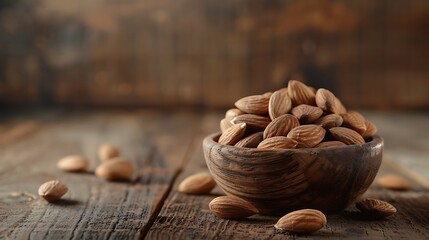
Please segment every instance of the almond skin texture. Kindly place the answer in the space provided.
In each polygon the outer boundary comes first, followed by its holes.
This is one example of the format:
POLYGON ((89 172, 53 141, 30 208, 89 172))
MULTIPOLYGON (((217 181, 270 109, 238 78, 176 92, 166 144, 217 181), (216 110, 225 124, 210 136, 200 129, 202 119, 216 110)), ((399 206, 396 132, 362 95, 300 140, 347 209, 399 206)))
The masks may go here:
POLYGON ((261 95, 265 97, 267 98, 270 98, 273 93, 274 92, 267 92, 261 95))
POLYGON ((375 136, 376 135, 378 130, 377 129, 376 125, 373 123, 367 120, 365 123, 366 125, 366 130, 362 135, 362 136, 364 139, 368 139, 375 136))
POLYGON ((278 117, 282 115, 286 114, 291 110, 292 106, 292 102, 286 91, 282 90, 281 90, 274 92, 271 96, 269 100, 268 110, 270 118, 273 120, 278 117))
POLYGON ((110 160, 102 163, 96 168, 95 172, 96 176, 110 181, 126 181, 130 180, 132 176, 134 171, 132 163, 119 157, 111 159, 110 160))
POLYGON ((318 119, 313 124, 320 125, 327 130, 333 127, 339 127, 342 125, 343 121, 342 117, 340 115, 336 114, 329 114, 327 115, 322 117, 318 119))
POLYGON ((315 98, 317 106, 324 110, 325 111, 331 113, 340 114, 344 114, 347 112, 346 109, 339 99, 331 92, 329 90, 322 88, 321 88, 317 90, 315 98))
POLYGON ((232 126, 223 132, 220 137, 218 143, 226 145, 234 145, 242 138, 245 133, 246 129, 246 124, 244 123, 239 123, 241 124, 236 124, 232 126))
POLYGON ((366 142, 365 141, 360 134, 353 130, 348 128, 342 127, 335 127, 328 130, 330 131, 330 132, 334 138, 348 145, 358 144, 362 144, 366 142))
POLYGON ((300 123, 304 124, 313 122, 323 115, 323 110, 318 107, 312 106, 306 104, 302 104, 295 107, 291 110, 291 113, 298 118, 300 123))
POLYGON ((221 120, 220 123, 220 129, 222 133, 226 131, 229 128, 235 124, 232 124, 229 119, 225 118, 221 120))
POLYGON ((375 199, 371 199, 367 198, 369 199, 363 199, 356 203, 356 207, 362 212, 368 216, 376 218, 384 218, 392 215, 396 213, 397 211, 395 207, 388 203, 384 201, 375 199))
POLYGON ((98 154, 99 159, 103 162, 120 156, 120 151, 118 147, 114 145, 109 143, 104 143, 106 144, 103 144, 99 147, 98 154))
POLYGON ((251 114, 244 114, 235 117, 230 121, 234 124, 242 123, 246 123, 246 126, 247 130, 254 132, 263 131, 271 121, 270 118, 262 116, 251 114))
POLYGON ((183 193, 190 194, 208 194, 216 185, 216 184, 213 178, 209 173, 203 172, 202 173, 198 173, 187 177, 180 183, 178 187, 178 191, 183 193))
POLYGON ((235 219, 246 218, 258 213, 259 212, 252 204, 247 201, 237 197, 231 196, 221 196, 217 197, 210 202, 209 205, 210 210, 220 218, 229 219, 235 219))
POLYGON ((341 114, 342 119, 343 117, 343 122, 342 126, 349 128, 354 130, 360 134, 363 134, 366 130, 366 121, 364 117, 359 113, 355 111, 350 111, 345 114, 341 114))
POLYGON ((293 129, 288 133, 287 137, 293 139, 298 142, 297 148, 311 148, 322 142, 326 132, 326 130, 320 126, 316 125, 303 125, 297 127, 293 129))
POLYGON ((251 95, 253 96, 249 96, 242 98, 235 102, 235 106, 242 111, 247 113, 254 114, 263 115, 267 113, 268 111, 268 104, 269 100, 270 99, 265 96, 261 95, 251 95))
POLYGON ((347 146, 346 144, 340 141, 325 141, 327 142, 322 142, 315 146, 317 148, 323 148, 338 147, 347 146))
POLYGON ((301 209, 303 210, 298 210, 287 214, 278 220, 278 222, 273 226, 277 229, 293 233, 309 233, 317 231, 324 227, 327 223, 326 216, 321 212, 317 210, 313 209, 301 209))
POLYGON ((228 110, 227 110, 225 114, 225 118, 230 120, 235 117, 239 115, 245 114, 244 112, 236 108, 232 108, 228 110))
POLYGON ((242 139, 235 144, 236 147, 252 148, 256 148, 263 139, 263 132, 256 132, 258 133, 254 133, 242 139))
POLYGON ((39 187, 38 194, 42 197, 47 201, 49 202, 53 202, 59 200, 68 190, 67 186, 61 182, 57 180, 53 180, 43 184, 39 187))
POLYGON ((85 158, 83 156, 77 155, 71 155, 63 158, 58 161, 57 166, 60 169, 64 171, 77 172, 82 172, 86 171, 89 166, 89 161, 85 158))
POLYGON ((296 148, 296 147, 298 144, 298 142, 292 139, 282 136, 274 136, 276 137, 271 137, 264 140, 258 145, 258 148, 263 149, 291 149, 296 148))
POLYGON ((387 175, 382 177, 381 177, 377 180, 377 184, 385 188, 393 190, 402 190, 402 191, 411 189, 411 184, 409 181, 402 177, 397 175, 387 175))
POLYGON ((290 80, 288 83, 288 94, 292 101, 293 105, 293 106, 297 106, 301 104, 314 105, 315 105, 315 94, 313 90, 309 87, 303 83, 296 80, 290 80))
POLYGON ((265 139, 276 136, 285 136, 294 128, 299 126, 299 119, 294 116, 289 114, 285 114, 279 117, 278 117, 268 124, 264 131, 264 139, 265 139))

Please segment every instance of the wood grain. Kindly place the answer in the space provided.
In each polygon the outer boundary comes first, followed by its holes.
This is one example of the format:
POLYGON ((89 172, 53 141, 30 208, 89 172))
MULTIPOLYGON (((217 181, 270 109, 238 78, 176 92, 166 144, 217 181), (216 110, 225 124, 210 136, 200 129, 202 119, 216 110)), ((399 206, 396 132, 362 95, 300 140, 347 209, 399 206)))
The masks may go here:
POLYGON ((58 119, 56 123, 48 126, 28 138, 1 151, 0 188, 0 213, 1 217, 0 236, 15 239, 33 238, 38 239, 56 239, 60 238, 79 239, 101 239, 134 238, 141 236, 140 232, 158 212, 174 178, 179 169, 188 149, 193 131, 183 123, 193 122, 195 118, 192 114, 178 114, 174 121, 165 113, 140 112, 134 114, 132 118, 119 114, 97 114, 70 116, 58 119), (91 170, 98 164, 97 147, 105 142, 111 142, 119 146, 123 151, 124 157, 131 160, 138 170, 140 176, 130 183, 107 182, 97 178, 91 173, 77 174, 62 172, 56 168, 56 161, 65 155, 78 153, 86 156, 91 160, 91 170), (68 185, 69 191, 62 200, 55 204, 48 204, 37 196, 37 190, 40 184, 50 179, 59 179, 68 185), (162 140, 158 136, 152 137, 150 131, 160 132, 162 140), (181 145, 171 144, 178 141, 179 136, 181 145), (161 140, 166 146, 158 147, 161 140), (164 120, 167 126, 158 123, 164 120), (175 123, 185 127, 174 127, 175 123))
MULTIPOLYGON (((217 196, 225 194, 217 187, 211 195, 199 196, 188 195, 177 192, 174 187, 167 200, 163 209, 145 238, 149 239, 268 239, 356 239, 360 238, 385 239, 408 238, 408 234, 414 239, 426 239, 429 235, 426 229, 429 219, 426 213, 429 209, 429 192, 418 187, 408 192, 397 192, 383 189, 372 185, 363 197, 370 197, 388 201, 398 209, 398 213, 392 217, 382 221, 370 221, 364 218, 353 205, 338 214, 327 215, 328 225, 321 230, 310 235, 297 236, 275 230, 273 226, 279 218, 261 215, 256 215, 244 220, 229 220, 221 219, 209 211, 208 205, 211 200, 217 196)), ((190 174, 200 171, 207 171, 207 167, 202 158, 203 153, 201 149, 196 149, 190 162, 179 177, 177 182, 190 174)), ((381 165, 380 174, 395 173, 400 174, 388 165, 381 165)))
MULTIPOLYGON (((328 226, 309 236, 297 236, 277 231, 273 227, 278 217, 257 215, 245 220, 236 221, 219 219, 209 211, 208 204, 214 197, 224 194, 218 186, 210 195, 191 196, 176 192, 177 184, 186 177, 197 172, 208 170, 203 155, 202 141, 205 136, 218 130, 218 122, 223 117, 223 113, 178 111, 162 112, 154 110, 121 111, 65 112, 58 114, 47 112, 25 112, 26 118, 20 117, 18 122, 32 121, 43 122, 37 130, 0 148, 0 239, 128 239, 132 238, 163 239, 314 239, 428 239, 429 211, 429 193, 427 188, 390 161, 399 162, 393 157, 382 163, 378 176, 389 174, 400 174, 412 181, 412 190, 404 192, 386 190, 374 185, 363 196, 388 201, 398 209, 398 214, 381 221, 369 221, 361 216, 355 207, 351 206, 339 214, 328 215, 328 226), (105 142, 111 142, 121 147, 125 157, 132 161, 138 169, 140 177, 129 183, 119 182, 106 182, 95 177, 92 173, 80 174, 62 172, 56 168, 56 161, 67 154, 80 153, 90 158, 92 170, 97 164, 97 146, 105 142), (61 202, 49 204, 37 196, 37 190, 42 182, 57 178, 68 184, 70 190, 61 202)), ((428 139, 424 132, 413 129, 423 127, 427 116, 413 114, 403 115, 371 113, 368 118, 380 127, 380 133, 386 136, 386 152, 397 153, 410 149, 425 156, 427 149, 418 147, 428 139), (415 122, 404 126, 404 132, 396 126, 400 123, 415 122), (400 141, 395 134, 400 134, 406 141, 400 141), (389 129, 395 129, 399 132, 391 133, 389 129), (420 142, 414 141, 417 136, 420 142)), ((0 131, 12 126, 0 121, 0 131)), ((425 169, 424 165, 415 165, 425 169)), ((8 119, 15 119, 14 114, 8 119)))
POLYGON ((275 90, 284 86, 289 79, 302 79, 312 86, 329 88, 341 98, 347 107, 390 108, 427 108, 429 103, 427 56, 429 49, 427 29, 429 4, 421 0, 392 2, 388 0, 373 2, 347 0, 339 2, 334 0, 316 1, 299 0, 270 2, 254 0, 211 1, 185 0, 144 1, 134 0, 114 2, 103 0, 90 4, 83 0, 72 2, 44 1, 37 3, 31 0, 10 1, 0 5, 0 30, 2 34, 0 54, 0 103, 21 105, 142 106, 189 106, 230 107, 232 102, 243 96, 275 90))

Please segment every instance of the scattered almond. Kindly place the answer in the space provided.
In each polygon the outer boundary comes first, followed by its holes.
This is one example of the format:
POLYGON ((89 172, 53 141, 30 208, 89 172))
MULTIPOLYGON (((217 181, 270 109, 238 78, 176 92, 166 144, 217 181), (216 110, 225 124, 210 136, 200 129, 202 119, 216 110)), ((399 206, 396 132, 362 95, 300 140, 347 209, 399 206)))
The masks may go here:
POLYGON ((99 147, 98 154, 99 159, 103 162, 103 161, 107 161, 109 160, 120 156, 120 151, 118 147, 112 144, 108 143, 104 143, 99 147))
POLYGON ((284 136, 274 136, 276 137, 271 137, 264 140, 259 144, 257 148, 264 149, 292 149, 297 147, 298 143, 298 142, 294 140, 284 136))
POLYGON ((301 209, 303 210, 298 210, 287 214, 278 220, 278 222, 273 226, 277 229, 293 233, 309 233, 317 231, 324 227, 327 223, 326 216, 321 212, 317 210, 313 209, 301 209))
POLYGON ((110 160, 102 163, 96 168, 95 173, 97 177, 103 178, 110 181, 125 181, 130 180, 133 175, 134 170, 133 167, 132 163, 119 157, 111 159, 110 160))
POLYGON ((218 142, 221 144, 228 145, 234 145, 242 138, 245 133, 246 129, 246 123, 239 123, 241 124, 236 124, 232 126, 223 132, 220 137, 218 142))
POLYGON ((318 125, 313 125, 309 124, 311 125, 305 125, 299 126, 293 129, 288 133, 287 137, 293 139, 298 142, 297 148, 311 148, 322 142, 323 139, 325 135, 326 131, 325 129, 318 125))
POLYGON ((263 116, 251 114, 244 114, 235 117, 230 121, 234 124, 242 123, 246 123, 246 126, 248 130, 256 132, 259 131, 263 131, 271 121, 270 118, 263 116))
POLYGON ((263 139, 263 132, 256 132, 242 139, 235 144, 236 147, 251 148, 256 148, 263 139))
POLYGON ((348 128, 342 127, 334 127, 329 129, 330 132, 334 138, 348 145, 357 144, 363 144, 366 142, 365 141, 360 134, 353 130, 348 128))
POLYGON ((258 213, 259 211, 252 204, 245 200, 237 197, 231 196, 222 196, 214 198, 209 204, 209 207, 212 212, 221 218, 229 219, 233 219, 246 218, 258 213))
POLYGON ((409 181, 402 177, 397 175, 385 175, 387 176, 380 177, 377 181, 378 185, 379 185, 385 188, 393 190, 407 190, 411 189, 411 184, 409 181))
POLYGON ((285 136, 294 128, 300 125, 299 122, 298 118, 292 115, 288 114, 284 114, 276 118, 272 121, 268 125, 265 129, 263 138, 265 139, 276 136, 285 136))
POLYGON ((271 96, 269 100, 268 110, 271 120, 273 120, 278 117, 285 114, 289 113, 292 107, 292 102, 286 91, 282 90, 278 90, 280 91, 275 91, 271 96))
POLYGON ((364 117, 359 113, 355 111, 350 111, 344 114, 340 114, 343 119, 343 126, 351 129, 354 130, 360 134, 363 134, 366 130, 366 121, 364 117))
POLYGON ((327 115, 322 117, 318 119, 313 124, 320 125, 327 130, 333 127, 339 127, 342 125, 343 121, 342 117, 340 115, 336 114, 329 114, 327 115))
POLYGON ((291 99, 294 106, 296 106, 302 104, 315 105, 315 94, 313 90, 309 87, 303 83, 296 80, 290 80, 288 83, 288 94, 291 99))
POLYGON ((346 144, 340 141, 325 141, 327 142, 322 142, 315 146, 317 148, 325 148, 336 147, 347 146, 346 144))
POLYGON ((47 201, 49 202, 53 202, 59 200, 68 190, 67 186, 61 182, 57 180, 53 180, 43 184, 39 187, 38 194, 42 197, 47 201))
POLYGON ((367 215, 376 218, 384 218, 392 215, 396 213, 397 211, 395 207, 388 203, 384 201, 375 199, 371 199, 367 198, 369 199, 363 199, 356 203, 356 207, 362 212, 367 215))
POLYGON ((298 118, 300 123, 311 123, 318 119, 318 118, 322 116, 323 112, 321 108, 304 104, 302 104, 295 107, 291 110, 291 113, 298 118))
POLYGON ((58 161, 57 166, 60 169, 64 171, 77 172, 79 172, 86 171, 89 165, 89 161, 85 158, 83 156, 77 155, 71 155, 63 158, 58 161))
POLYGON ((315 99, 317 106, 324 110, 325 111, 331 113, 340 114, 344 114, 347 112, 346 109, 341 102, 333 93, 326 89, 322 88, 321 88, 317 90, 316 94, 315 99))
POLYGON ((242 98, 235 102, 235 106, 242 111, 247 113, 254 114, 265 115, 268 111, 268 104, 269 100, 270 99, 265 96, 261 95, 251 95, 253 96, 249 96, 242 98))
POLYGON ((190 194, 208 194, 216 185, 216 184, 213 178, 209 173, 203 172, 202 173, 198 173, 187 177, 179 184, 178 189, 179 192, 190 194))

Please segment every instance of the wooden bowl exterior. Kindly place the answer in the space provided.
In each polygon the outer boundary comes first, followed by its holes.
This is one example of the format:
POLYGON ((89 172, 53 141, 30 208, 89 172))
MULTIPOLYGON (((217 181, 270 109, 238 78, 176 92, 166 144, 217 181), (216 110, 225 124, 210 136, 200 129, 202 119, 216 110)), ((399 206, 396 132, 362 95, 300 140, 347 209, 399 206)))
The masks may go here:
POLYGON ((338 212, 343 209, 365 192, 373 181, 381 165, 383 148, 383 139, 377 135, 370 142, 360 145, 350 145, 345 147, 273 150, 265 150, 222 145, 216 142, 221 133, 216 133, 206 137, 203 142, 203 146, 206 163, 216 182, 227 195, 232 195, 248 200, 258 208, 262 214, 273 215, 280 215, 297 209, 308 208, 318 209, 326 213, 338 212))

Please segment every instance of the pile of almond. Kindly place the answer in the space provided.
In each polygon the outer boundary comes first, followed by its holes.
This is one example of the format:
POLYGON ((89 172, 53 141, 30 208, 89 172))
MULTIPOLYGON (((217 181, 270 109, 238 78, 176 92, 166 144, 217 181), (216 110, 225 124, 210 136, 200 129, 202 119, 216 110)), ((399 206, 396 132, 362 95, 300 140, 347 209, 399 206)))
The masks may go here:
POLYGON ((242 98, 235 102, 235 108, 230 109, 225 113, 225 118, 220 121, 220 126, 222 133, 218 141, 220 144, 231 145, 239 147, 270 149, 313 148, 319 148, 341 146, 356 144, 362 144, 371 139, 377 132, 376 126, 371 122, 367 120, 359 113, 355 111, 348 111, 337 97, 327 89, 321 88, 317 90, 296 80, 289 80, 288 87, 276 91, 242 98))

